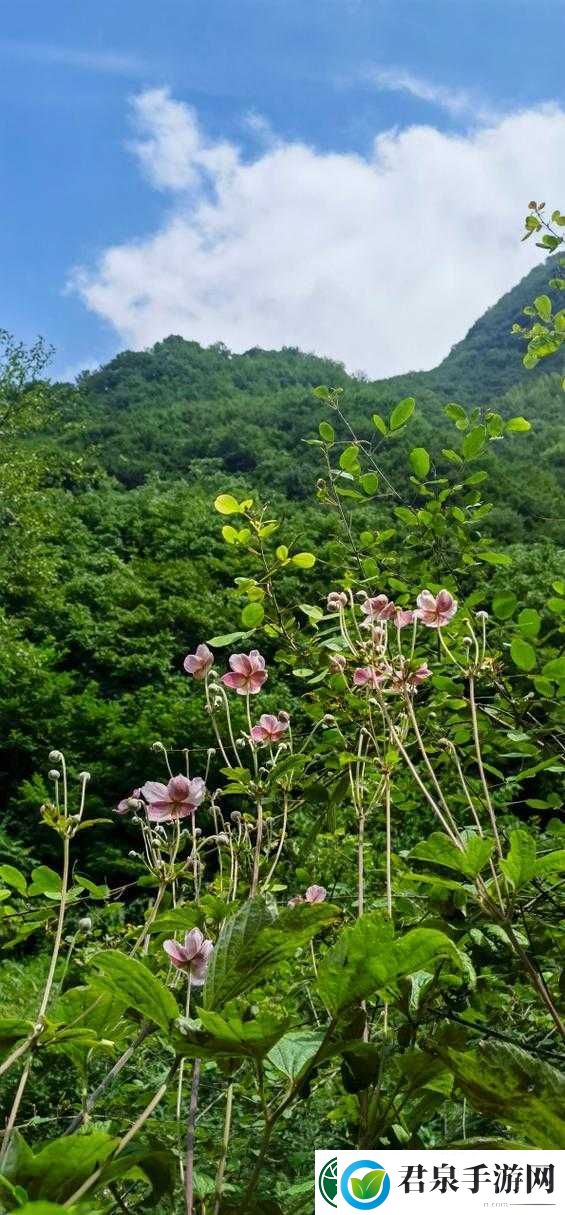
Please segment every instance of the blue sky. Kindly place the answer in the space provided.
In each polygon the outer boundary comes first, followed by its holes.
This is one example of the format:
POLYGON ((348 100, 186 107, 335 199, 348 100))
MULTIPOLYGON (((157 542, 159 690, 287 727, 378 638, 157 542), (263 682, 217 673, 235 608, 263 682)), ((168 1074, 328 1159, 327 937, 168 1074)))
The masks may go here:
POLYGON ((29 341, 41 332, 57 349, 55 369, 61 375, 104 360, 128 343, 141 347, 172 328, 205 342, 223 339, 235 348, 287 342, 341 357, 351 366, 379 374, 434 363, 484 307, 532 265, 517 236, 528 181, 534 193, 564 190, 553 205, 565 204, 563 63, 564 5, 558 0, 374 0, 105 0, 78 5, 59 0, 13 0, 4 7, 0 44, 2 222, 0 226, 0 325, 29 341), (439 289, 448 295, 445 311, 434 313, 418 337, 399 339, 391 319, 400 295, 410 297, 415 324, 439 289), (434 279, 445 247, 448 265, 434 279), (182 164, 169 168, 171 145, 182 164), (345 315, 358 310, 348 334, 345 315), (451 314, 459 303, 459 332, 451 314), (480 235, 481 221, 494 231, 480 235), (342 295, 342 308, 328 303, 342 295))

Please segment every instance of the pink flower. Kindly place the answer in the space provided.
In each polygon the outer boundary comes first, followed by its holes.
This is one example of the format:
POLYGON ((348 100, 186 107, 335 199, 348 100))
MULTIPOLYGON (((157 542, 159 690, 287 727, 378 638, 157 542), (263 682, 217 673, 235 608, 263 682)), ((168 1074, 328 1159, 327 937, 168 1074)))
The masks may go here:
POLYGON ((265 669, 265 660, 257 650, 252 650, 249 655, 241 654, 232 655, 229 659, 229 663, 232 670, 222 676, 222 681, 226 686, 235 690, 241 695, 258 693, 267 678, 267 673, 265 669))
POLYGON ((163 946, 175 967, 190 974, 193 985, 200 985, 204 983, 209 962, 214 946, 210 940, 205 939, 200 929, 195 928, 185 934, 184 945, 172 939, 164 941, 163 946))
POLYGON ((344 592, 331 591, 327 597, 327 605, 328 611, 333 612, 339 611, 340 607, 345 607, 348 602, 348 597, 344 592))
POLYGON ((371 666, 361 668, 357 668, 353 674, 353 682, 356 687, 363 687, 369 685, 374 689, 378 688, 381 683, 383 683, 389 673, 388 668, 384 667, 380 668, 376 668, 371 666))
POLYGON ((267 743, 277 743, 288 729, 288 720, 282 720, 278 717, 268 714, 263 714, 260 718, 259 723, 252 728, 251 733, 251 737, 254 742, 258 744, 267 743))
POLYGON ((202 778, 197 777, 190 780, 181 774, 170 779, 167 785, 160 782, 152 781, 146 782, 140 791, 148 804, 147 813, 149 821, 162 823, 174 821, 192 815, 203 801, 206 794, 206 787, 202 778))
POLYGON ((327 898, 327 892, 324 887, 317 885, 311 885, 306 891, 304 895, 295 896, 288 901, 288 906, 295 906, 305 902, 311 904, 322 902, 327 898))
POLYGON ((426 663, 422 663, 418 667, 414 668, 407 666, 400 670, 395 671, 392 680, 392 687, 394 691, 399 691, 416 692, 418 687, 421 683, 432 675, 432 672, 426 663))
POLYGON ((120 800, 114 811, 119 814, 124 815, 132 810, 131 803, 132 800, 140 800, 142 790, 138 788, 133 790, 129 797, 120 800))
POLYGON ((418 595, 417 600, 418 607, 415 613, 416 617, 425 625, 432 628, 440 628, 449 622, 457 611, 458 605, 448 590, 442 589, 436 597, 426 588, 418 595))
POLYGON ((415 612, 412 610, 395 607, 394 623, 399 630, 413 623, 415 616, 415 612))
POLYGON ((326 899, 327 893, 326 889, 319 885, 312 885, 305 891, 305 901, 312 904, 322 902, 326 899))
POLYGON ((183 666, 186 673, 192 675, 195 679, 202 680, 214 663, 214 655, 206 644, 198 644, 195 654, 188 654, 184 660, 183 666))
POLYGON ((367 620, 362 623, 369 628, 375 622, 382 622, 387 621, 393 618, 396 611, 395 605, 384 593, 377 596, 366 599, 362 605, 362 612, 367 616, 367 620))

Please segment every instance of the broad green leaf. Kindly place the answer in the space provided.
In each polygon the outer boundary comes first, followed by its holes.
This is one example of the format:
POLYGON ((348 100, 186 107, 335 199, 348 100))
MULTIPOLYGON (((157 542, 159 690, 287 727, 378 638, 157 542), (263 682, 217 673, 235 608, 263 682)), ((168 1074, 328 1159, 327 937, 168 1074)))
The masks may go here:
POLYGON ((299 568, 306 569, 310 569, 315 565, 316 559, 315 555, 309 552, 300 552, 291 556, 291 562, 299 568))
POLYGON ((524 671, 530 671, 534 669, 537 661, 535 651, 531 645, 522 637, 517 635, 513 637, 511 644, 511 655, 515 665, 524 671))
POLYGON ((509 432, 528 432, 531 428, 531 423, 525 418, 521 416, 517 416, 507 421, 506 426, 506 430, 509 432))
POLYGON ((47 866, 42 865, 32 870, 31 879, 31 883, 28 890, 28 894, 32 896, 42 894, 49 898, 60 900, 62 889, 62 882, 60 876, 53 870, 47 866))
POLYGON ((555 874, 565 872, 565 849, 560 849, 541 856, 536 860, 534 876, 542 878, 555 874))
POLYGON ((463 455, 466 460, 472 459, 479 455, 484 448, 486 440, 486 432, 484 426, 479 425, 470 430, 463 440, 462 449, 463 455))
POLYGON ((229 545, 235 545, 238 541, 238 529, 230 525, 224 525, 222 528, 222 537, 229 545))
POLYGON ((509 832, 510 848, 506 858, 500 861, 500 866, 507 880, 511 882, 514 890, 518 890, 532 879, 536 865, 536 843, 532 835, 524 829, 519 828, 509 832))
POLYGON ((92 960, 100 976, 100 984, 119 998, 130 1008, 141 1014, 143 1018, 157 1025, 166 1031, 179 1014, 179 1009, 171 992, 149 969, 145 964, 116 950, 110 950, 97 953, 92 960))
POLYGON ((476 876, 487 863, 492 853, 494 840, 476 835, 468 836, 465 842, 465 847, 463 851, 457 848, 447 836, 441 832, 434 832, 426 840, 419 843, 413 848, 410 854, 411 858, 427 861, 453 869, 471 878, 476 876))
POLYGON ((253 1019, 245 1020, 230 1007, 221 1013, 200 1009, 198 1020, 180 1019, 178 1032, 173 1035, 172 1044, 179 1054, 190 1057, 212 1058, 243 1057, 263 1059, 288 1030, 289 1019, 263 1008, 253 1019))
POLYGON ((0 1051, 12 1046, 14 1042, 26 1038, 33 1033, 34 1027, 34 1022, 15 1016, 13 1017, 4 1017, 0 1018, 0 1051))
POLYGON ((513 591, 505 591, 496 594, 493 600, 493 610, 498 619, 509 619, 513 614, 517 606, 517 598, 513 591))
POLYGON ((303 904, 285 908, 279 916, 264 898, 257 898, 248 902, 224 927, 212 956, 203 995, 203 1008, 218 1009, 237 996, 253 989, 265 975, 273 975, 277 966, 310 941, 316 934, 339 918, 340 911, 329 903, 303 904))
POLYGON ((482 1115, 517 1130, 534 1149, 565 1149, 565 1077, 561 1071, 512 1044, 487 1041, 479 1044, 476 1048, 462 1051, 435 1042, 433 1047, 434 1053, 440 1055, 452 1070, 460 1087, 473 1107, 482 1115))
POLYGON ((26 879, 20 871, 10 864, 4 864, 0 866, 0 881, 3 881, 6 885, 11 887, 21 894, 25 894, 27 887, 26 879))
POLYGON ((512 564, 512 558, 507 554, 485 549, 487 550, 481 550, 477 553, 477 557, 491 565, 498 566, 508 566, 512 564))
POLYGON ((22 1186, 30 1199, 42 1199, 57 1203, 66 1201, 75 1191, 114 1151, 120 1141, 104 1131, 92 1131, 87 1134, 77 1133, 52 1140, 36 1154, 20 1141, 16 1146, 16 1151, 9 1156, 5 1172, 9 1180, 22 1186))
POLYGON ((250 634, 249 631, 236 631, 223 635, 219 635, 209 639, 208 644, 217 648, 220 648, 234 644, 239 641, 248 638, 250 634))
POLYGON ((426 449, 418 447, 411 450, 409 457, 411 466, 415 475, 420 479, 426 478, 429 472, 431 463, 430 456, 426 449))
POLYGON ((319 399, 326 400, 330 398, 331 394, 329 389, 324 385, 319 385, 312 390, 314 396, 315 396, 319 399))
POLYGON ((360 484, 364 492, 369 495, 373 495, 377 492, 379 484, 379 479, 377 474, 373 472, 368 472, 360 477, 360 484))
POLYGON ((324 1032, 320 1030, 309 1030, 305 1029, 287 1032, 268 1053, 267 1062, 274 1070, 284 1076, 292 1083, 299 1077, 310 1062, 316 1055, 324 1039, 324 1032))
POLYGON ((389 424, 391 431, 396 431, 408 421, 414 412, 416 403, 414 398, 410 397, 404 399, 395 406, 390 416, 389 424))
POLYGON ((236 498, 229 494, 221 494, 215 498, 214 505, 216 511, 223 515, 239 514, 241 513, 240 506, 236 498))
POLYGON ((517 624, 521 634, 526 637, 534 638, 538 636, 541 626, 541 614, 535 609, 524 608, 520 613, 518 617, 517 624))
POLYGON ((200 908, 194 903, 187 903, 160 913, 148 928, 148 933, 168 937, 180 936, 193 928, 202 926, 204 916, 200 908))
POLYGON ((375 413, 372 416, 372 422, 376 429, 385 437, 388 433, 388 429, 386 423, 382 417, 379 414, 375 413))
POLYGON ((359 448, 355 445, 350 445, 341 452, 339 459, 339 467, 343 470, 353 474, 360 470, 359 459, 359 448))
POLYGON ((335 437, 335 433, 333 428, 326 420, 319 423, 319 434, 324 441, 329 444, 333 444, 335 437))
POLYGON ((552 314, 552 303, 550 297, 544 294, 542 294, 534 299, 534 306, 541 319, 545 322, 549 322, 552 314))
POLYGON ((256 628, 262 623, 265 613, 263 604, 259 602, 249 602, 243 609, 241 615, 241 623, 247 628, 256 628))
POLYGON ((550 679, 559 681, 565 679, 565 655, 551 660, 544 664, 543 669, 543 675, 550 679))
POLYGON ((453 402, 444 406, 444 412, 449 419, 455 422, 463 423, 467 423, 467 414, 464 408, 458 404, 453 402))

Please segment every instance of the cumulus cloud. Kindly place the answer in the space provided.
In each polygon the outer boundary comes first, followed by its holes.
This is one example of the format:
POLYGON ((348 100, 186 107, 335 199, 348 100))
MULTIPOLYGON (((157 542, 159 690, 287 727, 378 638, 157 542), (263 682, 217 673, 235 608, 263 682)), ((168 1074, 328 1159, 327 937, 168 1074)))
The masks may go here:
POLYGON ((77 271, 72 283, 88 307, 115 327, 123 343, 140 349, 173 332, 207 344, 221 340, 238 352, 257 345, 269 348, 290 345, 342 359, 349 368, 378 376, 435 365, 481 313, 528 270, 540 253, 520 240, 521 221, 530 196, 545 197, 556 205, 565 197, 565 112, 555 106, 519 113, 464 135, 447 134, 427 125, 377 134, 370 156, 321 152, 300 143, 275 142, 248 159, 235 145, 207 140, 193 111, 161 89, 143 93, 135 100, 136 151, 146 174, 157 187, 171 192, 160 229, 148 237, 107 248, 95 266, 77 271))

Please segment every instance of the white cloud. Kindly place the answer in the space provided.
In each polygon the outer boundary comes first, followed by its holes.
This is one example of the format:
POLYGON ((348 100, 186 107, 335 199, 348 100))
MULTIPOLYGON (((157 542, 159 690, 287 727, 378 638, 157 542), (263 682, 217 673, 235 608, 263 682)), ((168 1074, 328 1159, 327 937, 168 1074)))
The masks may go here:
POLYGON ((130 77, 138 77, 147 75, 148 65, 135 56, 110 50, 101 51, 58 45, 10 40, 0 40, 0 52, 42 64, 76 68, 106 74, 130 77))
POLYGON ((417 99, 437 106, 455 118, 471 118, 478 122, 495 122, 500 118, 492 107, 484 103, 477 94, 465 89, 456 89, 429 81, 403 69, 395 68, 377 69, 367 71, 367 79, 382 91, 407 93, 417 99))
POLYGON ((94 267, 76 272, 72 281, 88 307, 115 327, 122 342, 139 349, 174 332, 207 344, 222 340, 234 350, 291 345, 342 359, 348 367, 379 376, 436 365, 482 311, 527 272, 540 252, 520 242, 522 219, 530 196, 545 197, 556 206, 565 196, 565 112, 555 107, 521 113, 466 135, 450 135, 426 125, 378 135, 370 156, 322 153, 301 144, 282 143, 259 149, 254 159, 245 161, 234 145, 212 143, 203 136, 194 113, 159 89, 137 98, 136 119, 143 129, 138 151, 145 171, 158 186, 177 190, 159 231, 149 237, 108 248, 94 267))

